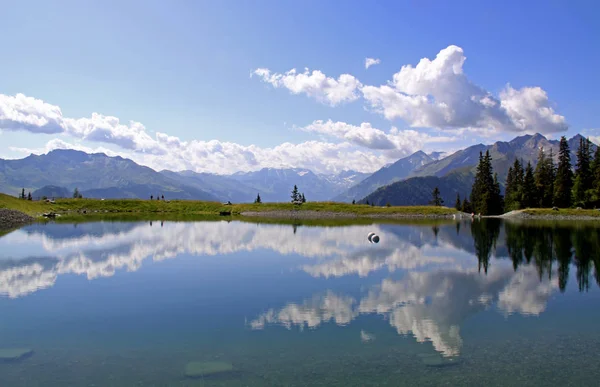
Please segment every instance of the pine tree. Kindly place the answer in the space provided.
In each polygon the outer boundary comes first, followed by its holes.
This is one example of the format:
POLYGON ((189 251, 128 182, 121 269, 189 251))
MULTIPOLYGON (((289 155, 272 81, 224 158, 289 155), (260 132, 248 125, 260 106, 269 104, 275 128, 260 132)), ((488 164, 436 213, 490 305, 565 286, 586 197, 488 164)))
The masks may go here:
POLYGON ((304 193, 302 193, 301 196, 301 202, 304 203, 306 202, 306 199, 304 193))
POLYGON ((299 192, 299 191, 296 185, 294 185, 291 195, 291 201, 292 203, 296 203, 300 202, 301 198, 299 192))
POLYGON ((514 178, 515 173, 513 167, 511 166, 508 171, 506 180, 505 185, 505 203, 507 210, 514 210, 514 202, 515 180, 515 176, 514 178))
POLYGON ((461 194, 457 193, 455 205, 455 209, 458 211, 461 211, 462 205, 461 198, 460 200, 460 195, 461 194))
POLYGON ((571 159, 569 146, 566 137, 562 136, 560 141, 559 150, 559 159, 556 171, 556 176, 554 184, 554 205, 563 208, 567 208, 571 206, 571 193, 573 185, 573 174, 571 164, 571 159))
POLYGON ((520 161, 516 158, 513 166, 509 168, 508 176, 507 176, 505 192, 505 203, 506 211, 519 210, 522 206, 523 185, 524 175, 523 167, 520 161))
POLYGON ((151 194, 150 199, 153 200, 153 195, 152 196, 151 194))
POLYGON ((538 158, 536 167, 534 171, 535 189, 536 193, 535 197, 536 201, 533 207, 543 207, 542 201, 545 190, 546 180, 546 174, 545 170, 546 166, 546 158, 545 153, 543 147, 538 151, 538 158))
POLYGON ((471 213, 473 212, 471 204, 467 198, 465 197, 463 200, 461 208, 461 211, 467 213, 471 213))
POLYGON ((259 204, 263 202, 262 201, 259 193, 258 193, 256 198, 254 202, 255 203, 259 204))
POLYGON ((22 192, 20 198, 21 199, 23 199, 24 201, 25 197, 25 190, 26 189, 22 188, 22 192))
POLYGON ((79 198, 79 192, 78 188, 76 188, 74 189, 73 198, 79 198))
POLYGON ((497 173, 494 173, 492 196, 493 200, 491 204, 492 209, 491 214, 502 214, 504 211, 504 198, 501 194, 501 191, 497 173))
POLYGON ((554 153, 552 147, 546 160, 546 177, 548 181, 545 188, 543 201, 544 207, 552 207, 554 204, 554 186, 556 178, 556 166, 554 162, 554 153))
POLYGON ((522 208, 531 208, 536 206, 537 198, 535 181, 533 169, 529 161, 525 170, 525 175, 524 180, 523 187, 522 208))
POLYGON ((551 148, 549 156, 546 156, 543 148, 540 148, 537 165, 534 174, 536 189, 536 207, 552 207, 554 192, 555 169, 553 159, 553 153, 551 148))
POLYGON ((600 146, 597 146, 592 165, 593 178, 594 200, 594 204, 597 209, 600 205, 600 146))
POLYGON ((591 167, 591 160, 590 143, 589 139, 582 139, 581 137, 579 147, 576 154, 577 158, 575 176, 572 193, 572 198, 573 204, 577 206, 586 207, 590 204, 593 185, 593 177, 591 167))
POLYGON ((444 202, 440 195, 440 192, 438 187, 436 186, 432 192, 432 201, 429 203, 435 206, 442 206, 443 202, 444 202))
POLYGON ((27 200, 32 201, 32 195, 30 191, 28 194, 27 200))
POLYGON ((491 163, 492 159, 488 150, 484 155, 480 152, 479 162, 471 194, 471 204, 475 212, 485 215, 491 215, 500 214, 503 210, 502 205, 503 199, 500 194, 499 182, 494 177, 493 168, 491 163))
POLYGON ((369 205, 369 201, 367 199, 366 201, 366 205, 369 205))
POLYGON ((353 206, 356 202, 355 199, 353 199, 352 202, 353 206))

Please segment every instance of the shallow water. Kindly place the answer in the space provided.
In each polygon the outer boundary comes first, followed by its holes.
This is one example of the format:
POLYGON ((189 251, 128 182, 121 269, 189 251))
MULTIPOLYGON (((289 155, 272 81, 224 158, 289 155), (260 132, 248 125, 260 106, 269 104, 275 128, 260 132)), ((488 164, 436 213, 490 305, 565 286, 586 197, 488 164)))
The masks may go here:
POLYGON ((0 364, 0 386, 93 386, 357 385, 532 385, 598 385, 600 298, 600 240, 597 228, 565 223, 521 226, 488 220, 423 226, 383 224, 336 227, 313 227, 235 222, 157 222, 54 224, 28 226, 0 238, 0 348, 31 348, 33 356, 0 364), (196 361, 230 363, 234 370, 192 379, 185 377, 186 364, 196 361), (368 243, 368 232, 375 232, 382 238, 378 244, 368 243))

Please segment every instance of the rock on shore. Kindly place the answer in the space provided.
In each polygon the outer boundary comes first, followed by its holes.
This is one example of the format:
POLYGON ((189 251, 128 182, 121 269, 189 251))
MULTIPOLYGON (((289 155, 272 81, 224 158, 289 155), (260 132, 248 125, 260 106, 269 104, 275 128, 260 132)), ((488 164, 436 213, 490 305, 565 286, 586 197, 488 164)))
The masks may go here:
POLYGON ((0 229, 10 229, 20 227, 24 225, 28 224, 34 221, 34 218, 26 214, 19 211, 6 209, 0 209, 0 229))

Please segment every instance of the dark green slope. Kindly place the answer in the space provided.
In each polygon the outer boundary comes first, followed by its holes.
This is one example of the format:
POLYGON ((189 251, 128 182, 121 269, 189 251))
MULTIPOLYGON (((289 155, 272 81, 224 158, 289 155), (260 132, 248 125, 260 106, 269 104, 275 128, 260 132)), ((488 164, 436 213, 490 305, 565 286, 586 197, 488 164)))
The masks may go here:
POLYGON ((433 188, 438 187, 446 207, 454 207, 457 192, 463 198, 470 193, 474 177, 469 169, 454 171, 447 175, 442 177, 432 176, 416 177, 394 183, 380 188, 360 201, 360 203, 364 203, 368 202, 377 206, 383 206, 388 204, 396 206, 417 205, 427 205, 431 201, 433 188))

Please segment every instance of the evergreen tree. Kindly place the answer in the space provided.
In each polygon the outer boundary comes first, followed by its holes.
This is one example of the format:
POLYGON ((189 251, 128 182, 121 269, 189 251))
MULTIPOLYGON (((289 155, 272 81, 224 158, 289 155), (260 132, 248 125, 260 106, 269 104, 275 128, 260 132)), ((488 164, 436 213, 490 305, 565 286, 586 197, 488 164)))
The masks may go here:
POLYGON ((554 183, 554 205, 563 208, 567 208, 571 206, 571 194, 573 183, 573 174, 571 166, 571 160, 568 142, 565 136, 562 136, 560 141, 559 150, 559 159, 556 171, 556 177, 554 183))
POLYGON ((354 198, 352 201, 353 206, 355 203, 356 203, 354 198))
POLYGON ((432 192, 432 199, 430 203, 431 204, 435 206, 442 206, 443 202, 444 202, 440 195, 440 192, 438 187, 436 186, 432 192))
POLYGON ((553 202, 554 190, 555 169, 553 159, 553 153, 551 148, 549 156, 546 156, 543 148, 540 148, 537 165, 535 169, 534 175, 536 190, 536 207, 552 207, 553 202))
POLYGON ((529 161, 525 170, 525 175, 523 185, 522 208, 529 208, 536 207, 537 200, 536 196, 536 188, 534 174, 533 169, 529 161))
POLYGON ((306 202, 305 196, 303 192, 301 195, 301 202, 304 203, 306 202))
POLYGON ((467 198, 465 197, 463 200, 462 204, 461 211, 467 213, 472 213, 473 211, 471 204, 467 198))
POLYGON ((26 198, 30 201, 32 201, 32 196, 30 191, 28 194, 28 198, 26 198))
POLYGON ((25 190, 26 189, 22 188, 22 192, 20 198, 21 199, 25 199, 25 190))
POLYGON ((501 191, 497 173, 494 173, 493 189, 492 194, 493 199, 492 204, 492 209, 491 214, 502 214, 504 211, 504 198, 501 194, 501 191))
POLYGON ((366 201, 366 205, 369 205, 369 201, 367 199, 366 201))
POLYGON ((508 171, 506 180, 505 185, 505 203, 507 210, 514 210, 514 199, 515 183, 514 170, 512 166, 510 166, 508 171))
POLYGON ((78 188, 75 188, 73 194, 73 198, 79 198, 79 194, 80 196, 78 188))
POLYGON ((457 211, 461 211, 462 205, 461 198, 460 200, 460 195, 458 192, 457 195, 455 204, 455 208, 457 211))
POLYGON ((538 151, 538 159, 537 164, 534 171, 534 175, 536 196, 536 201, 534 207, 543 207, 542 203, 542 199, 545 188, 545 184, 547 183, 545 173, 546 161, 545 163, 546 156, 543 147, 538 151))
POLYGON ((592 200, 593 177, 591 167, 591 158, 590 143, 589 139, 582 139, 581 137, 579 147, 576 154, 577 158, 575 176, 572 193, 572 200, 574 205, 583 207, 587 207, 592 200))
POLYGON ((153 200, 153 195, 151 195, 150 199, 153 200))
POLYGON ((593 179, 594 204, 596 208, 600 206, 600 146, 597 146, 592 165, 593 179))
POLYGON ((505 193, 505 203, 506 211, 518 210, 518 209, 522 208, 523 187, 524 173, 521 162, 516 158, 513 166, 509 168, 506 184, 505 193))
POLYGON ((488 150, 484 155, 480 152, 479 162, 471 194, 471 204, 475 212, 485 215, 492 215, 499 214, 503 211, 502 204, 503 199, 500 195, 500 190, 498 180, 494 176, 492 165, 491 163, 492 159, 488 150))
POLYGON ((301 199, 299 191, 296 185, 294 185, 291 195, 291 199, 292 203, 296 203, 300 202, 301 199))
POLYGON ((556 166, 554 162, 554 153, 551 147, 548 157, 546 159, 546 174, 548 181, 545 187, 544 196, 543 201, 544 207, 552 207, 554 204, 554 186, 556 178, 556 166))
POLYGON ((256 198, 254 202, 255 203, 259 204, 263 202, 262 201, 259 193, 258 193, 256 198))

